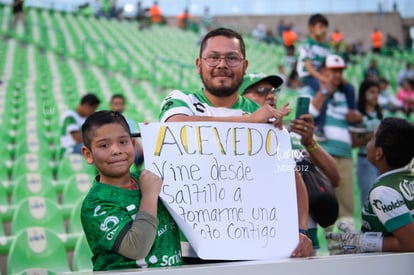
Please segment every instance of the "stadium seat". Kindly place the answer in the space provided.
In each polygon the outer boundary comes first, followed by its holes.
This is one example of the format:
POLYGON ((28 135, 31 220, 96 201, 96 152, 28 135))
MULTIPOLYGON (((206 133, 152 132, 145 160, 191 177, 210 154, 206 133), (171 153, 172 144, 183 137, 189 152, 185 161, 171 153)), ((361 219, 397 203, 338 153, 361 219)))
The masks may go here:
POLYGON ((88 192, 92 183, 93 177, 86 173, 78 173, 68 178, 68 179, 63 182, 62 200, 62 204, 67 205, 74 204, 88 192))
POLYGON ((57 178, 58 180, 62 180, 67 179, 76 173, 86 173, 91 175, 95 175, 95 170, 94 166, 90 165, 87 164, 82 155, 78 154, 69 154, 71 155, 64 156, 61 161, 57 164, 57 178))
POLYGON ((46 176, 53 177, 53 172, 51 163, 50 159, 47 158, 41 155, 41 153, 28 153, 18 157, 12 165, 12 180, 16 180, 18 178, 22 175, 29 173, 39 173, 46 176))
POLYGON ((91 251, 87 241, 85 235, 82 235, 78 240, 74 249, 73 260, 73 270, 76 271, 90 271, 93 269, 92 258, 93 255, 91 251))
POLYGON ((83 201, 83 197, 77 201, 72 210, 69 217, 69 233, 83 233, 83 229, 80 216, 81 214, 81 209, 83 201))
POLYGON ((18 204, 14 212, 11 223, 11 234, 14 235, 19 233, 23 229, 33 226, 38 226, 47 228, 51 230, 57 234, 66 234, 65 226, 64 222, 64 218, 60 209, 59 205, 55 202, 45 198, 41 197, 30 197, 25 199, 18 204))
POLYGON ((18 204, 22 200, 29 197, 34 196, 38 196, 46 198, 58 203, 58 198, 53 180, 49 175, 45 175, 38 173, 26 173, 19 177, 14 183, 11 196, 11 204, 18 204))
MULTIPOLYGON (((52 231, 46 228, 40 227, 30 227, 19 232, 11 244, 10 251, 7 258, 7 274, 21 274, 25 272, 32 274, 36 274, 32 271, 41 271, 45 269, 49 272, 45 274, 54 274, 64 272, 70 272, 70 270, 64 245, 60 238, 52 231), (28 272, 30 270, 33 272, 28 272)), ((46 273, 38 273, 42 275, 46 273)))

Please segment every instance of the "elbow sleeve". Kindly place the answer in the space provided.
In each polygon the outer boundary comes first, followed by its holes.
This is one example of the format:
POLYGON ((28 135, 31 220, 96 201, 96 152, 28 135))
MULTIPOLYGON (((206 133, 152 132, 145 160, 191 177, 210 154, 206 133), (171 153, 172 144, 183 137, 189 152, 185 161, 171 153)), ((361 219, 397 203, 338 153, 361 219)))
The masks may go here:
POLYGON ((158 226, 158 219, 155 217, 145 212, 138 211, 135 219, 132 223, 131 228, 127 232, 123 238, 117 251, 120 254, 128 258, 133 259, 140 259, 145 258, 148 254, 154 242, 156 235, 156 230, 158 226))

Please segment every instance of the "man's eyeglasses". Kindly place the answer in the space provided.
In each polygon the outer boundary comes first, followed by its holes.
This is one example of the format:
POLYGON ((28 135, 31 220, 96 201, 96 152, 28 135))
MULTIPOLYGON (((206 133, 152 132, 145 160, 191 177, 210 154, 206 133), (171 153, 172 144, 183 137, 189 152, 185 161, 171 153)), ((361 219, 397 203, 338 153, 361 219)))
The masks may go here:
POLYGON ((254 89, 250 89, 246 90, 246 94, 248 92, 254 92, 264 96, 266 96, 271 93, 275 96, 278 96, 280 93, 280 89, 277 89, 273 87, 258 87, 254 89))
POLYGON ((238 55, 229 55, 225 56, 217 55, 210 55, 205 58, 201 58, 206 61, 207 65, 211 67, 215 67, 220 63, 223 58, 229 67, 238 67, 244 59, 239 57, 238 55))

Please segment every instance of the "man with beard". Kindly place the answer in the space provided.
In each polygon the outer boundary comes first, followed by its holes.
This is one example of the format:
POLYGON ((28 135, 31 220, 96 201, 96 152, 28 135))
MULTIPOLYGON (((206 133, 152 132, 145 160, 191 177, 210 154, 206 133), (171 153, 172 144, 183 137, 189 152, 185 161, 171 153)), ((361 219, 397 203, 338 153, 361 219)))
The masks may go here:
MULTIPOLYGON (((218 28, 206 34, 201 43, 199 56, 196 60, 196 67, 205 88, 192 93, 174 90, 166 97, 162 103, 160 117, 160 121, 167 122, 207 121, 224 122, 273 123, 276 127, 283 128, 282 118, 291 111, 287 104, 283 105, 279 110, 267 104, 260 106, 251 100, 239 95, 238 90, 242 82, 248 66, 244 41, 240 34, 230 29, 224 28, 218 28)), ((308 212, 306 188, 298 190, 299 228, 307 230, 307 216, 308 212)), ((299 244, 293 252, 291 257, 305 257, 312 255, 312 245, 310 239, 304 234, 300 233, 299 244)))

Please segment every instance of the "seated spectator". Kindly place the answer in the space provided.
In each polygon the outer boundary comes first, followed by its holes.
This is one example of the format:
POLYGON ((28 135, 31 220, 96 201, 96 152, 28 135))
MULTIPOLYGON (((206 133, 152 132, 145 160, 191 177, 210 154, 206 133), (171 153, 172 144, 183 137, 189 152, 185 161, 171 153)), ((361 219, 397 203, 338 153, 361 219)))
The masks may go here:
POLYGON ((81 154, 81 150, 83 143, 80 129, 82 125, 88 116, 95 112, 99 105, 100 101, 96 95, 92 94, 86 94, 81 98, 80 102, 77 107, 73 110, 68 110, 64 112, 62 116, 60 121, 61 127, 61 135, 60 139, 61 147, 61 156, 66 155, 73 153, 81 154))
POLYGON ((377 61, 374 57, 373 59, 371 59, 369 66, 365 69, 364 74, 364 79, 366 80, 379 81, 381 74, 379 70, 377 61))
POLYGON ((414 80, 406 79, 405 79, 402 84, 402 85, 401 89, 397 92, 397 98, 402 104, 404 112, 407 116, 414 110, 414 80))
MULTIPOLYGON (((111 99, 110 103, 110 107, 111 111, 115 112, 124 113, 126 105, 126 101, 124 96, 120 94, 114 94, 111 99)), ((135 145, 135 157, 134 162, 136 166, 138 166, 142 164, 144 160, 143 150, 142 145, 138 142, 140 141, 136 140, 135 145)), ((137 124, 132 120, 124 116, 127 122, 130 129, 131 133, 136 133, 137 131, 137 124)))
POLYGON ((412 63, 408 62, 407 62, 404 68, 401 69, 398 74, 398 84, 401 86, 404 80, 407 79, 414 79, 414 70, 412 67, 412 63))
POLYGON ((179 28, 184 30, 188 30, 190 27, 190 23, 191 25, 192 18, 189 13, 188 8, 185 8, 183 12, 182 13, 178 15, 177 19, 177 23, 179 28))
POLYGON ((391 112, 393 113, 402 108, 402 105, 400 101, 395 97, 393 92, 389 90, 389 84, 388 80, 384 78, 380 78, 379 82, 380 88, 380 94, 378 100, 378 102, 380 106, 382 111, 386 111, 391 112))
POLYGON ((253 38, 257 41, 264 41, 264 40, 266 36, 266 27, 265 25, 260 23, 252 30, 252 34, 253 38))
POLYGON ((414 182, 414 177, 409 165, 414 156, 414 127, 412 123, 400 118, 385 118, 377 128, 367 146, 367 158, 379 170, 380 174, 369 193, 369 197, 363 207, 361 232, 356 232, 351 224, 343 223, 338 223, 338 228, 344 231, 344 233, 335 233, 329 232, 326 236, 331 242, 328 247, 331 254, 345 254, 367 252, 414 252, 414 207, 410 183, 414 182))

